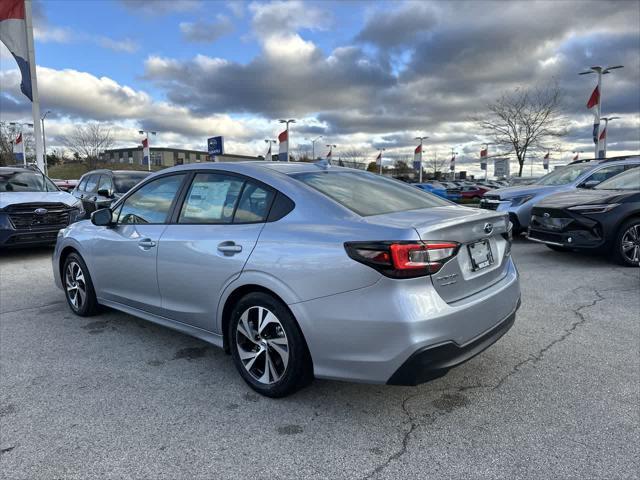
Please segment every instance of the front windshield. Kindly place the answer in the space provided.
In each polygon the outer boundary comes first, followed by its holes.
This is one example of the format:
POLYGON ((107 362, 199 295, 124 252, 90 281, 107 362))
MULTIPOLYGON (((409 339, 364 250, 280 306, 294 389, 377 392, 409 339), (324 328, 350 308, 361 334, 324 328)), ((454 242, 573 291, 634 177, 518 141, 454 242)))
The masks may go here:
POLYGON ((640 167, 635 167, 628 171, 615 176, 603 182, 595 187, 595 189, 602 190, 640 190, 640 167))
POLYGON ((0 192, 39 192, 58 191, 59 189, 49 179, 39 172, 14 170, 0 171, 0 192))
POLYGON ((565 185, 570 183, 577 179, 581 174, 592 167, 592 165, 586 164, 581 164, 571 165, 559 168, 550 173, 538 180, 535 184, 540 185, 548 185, 550 186, 565 185))

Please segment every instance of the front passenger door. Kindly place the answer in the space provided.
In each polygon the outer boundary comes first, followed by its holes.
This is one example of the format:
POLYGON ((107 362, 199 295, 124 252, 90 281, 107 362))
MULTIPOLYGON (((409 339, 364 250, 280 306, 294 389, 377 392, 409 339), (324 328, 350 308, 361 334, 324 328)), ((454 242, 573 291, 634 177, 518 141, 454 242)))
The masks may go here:
POLYGON ((96 267, 91 269, 98 296, 103 299, 116 302, 153 313, 159 313, 160 301, 156 272, 156 260, 161 234, 165 229, 186 174, 175 174, 156 178, 148 182, 124 199, 114 211, 116 226, 100 228, 93 246, 92 261, 96 267))
POLYGON ((229 283, 239 276, 255 245, 266 220, 276 191, 258 182, 241 176, 220 172, 196 173, 181 208, 175 215, 175 221, 168 225, 160 240, 158 255, 158 281, 162 302, 163 315, 181 322, 216 333, 216 312, 220 294, 229 283))

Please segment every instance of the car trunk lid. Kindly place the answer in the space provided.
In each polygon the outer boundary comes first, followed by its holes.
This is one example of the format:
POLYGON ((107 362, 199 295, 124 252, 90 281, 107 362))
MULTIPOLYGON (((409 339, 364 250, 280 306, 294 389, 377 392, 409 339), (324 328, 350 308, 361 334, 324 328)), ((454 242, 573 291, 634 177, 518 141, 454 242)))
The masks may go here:
POLYGON ((436 273, 429 277, 440 296, 447 302, 454 302, 479 292, 502 279, 507 274, 507 263, 504 256, 509 250, 507 235, 509 227, 509 219, 505 213, 472 208, 453 206, 448 206, 402 212, 396 212, 367 218, 367 222, 396 227, 409 227, 414 229, 422 241, 454 241, 460 244, 457 255, 450 260, 436 273), (481 254, 486 253, 490 255, 485 260, 481 254))

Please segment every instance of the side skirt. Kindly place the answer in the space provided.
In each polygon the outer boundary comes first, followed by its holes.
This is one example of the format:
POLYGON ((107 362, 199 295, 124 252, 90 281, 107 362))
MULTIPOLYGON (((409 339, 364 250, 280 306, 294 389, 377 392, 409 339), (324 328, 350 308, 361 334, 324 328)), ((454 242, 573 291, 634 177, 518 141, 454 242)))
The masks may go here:
POLYGON ((116 302, 97 298, 99 304, 118 310, 131 315, 151 322, 180 332, 194 337, 221 348, 223 347, 223 337, 212 332, 185 324, 168 318, 152 314, 139 309, 116 302))

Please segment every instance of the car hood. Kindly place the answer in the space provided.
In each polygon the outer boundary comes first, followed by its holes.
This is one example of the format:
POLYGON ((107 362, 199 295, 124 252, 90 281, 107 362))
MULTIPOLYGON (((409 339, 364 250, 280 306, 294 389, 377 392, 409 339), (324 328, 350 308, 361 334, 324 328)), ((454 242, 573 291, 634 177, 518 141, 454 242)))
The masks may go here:
POLYGON ((70 194, 66 192, 2 192, 0 195, 0 210, 12 205, 27 203, 62 203, 71 206, 77 203, 79 201, 70 194))
POLYGON ((638 191, 618 190, 578 189, 574 191, 557 193, 549 196, 543 199, 534 206, 544 208, 560 209, 578 205, 593 204, 602 204, 619 203, 629 196, 638 194, 638 191))
POLYGON ((520 186, 509 187, 492 190, 486 192, 486 195, 494 196, 499 195, 499 199, 509 199, 520 196, 533 194, 534 195, 545 192, 546 194, 562 188, 566 186, 529 185, 524 185, 520 186))

